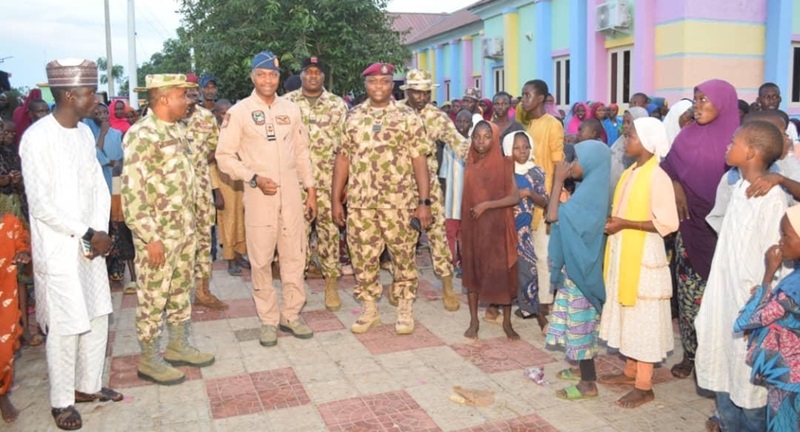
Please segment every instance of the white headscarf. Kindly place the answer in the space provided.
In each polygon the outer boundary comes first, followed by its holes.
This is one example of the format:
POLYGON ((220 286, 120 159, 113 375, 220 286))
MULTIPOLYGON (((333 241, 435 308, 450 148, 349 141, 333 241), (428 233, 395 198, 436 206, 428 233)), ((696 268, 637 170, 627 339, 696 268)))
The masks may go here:
POLYGON ((519 134, 524 134, 528 139, 531 148, 529 160, 523 164, 517 163, 515 160, 515 174, 526 174, 529 170, 535 166, 534 160, 534 142, 530 134, 524 131, 516 131, 506 135, 503 140, 502 146, 503 148, 503 153, 512 157, 513 159, 513 148, 515 137, 519 134))
POLYGON ((682 99, 671 107, 663 122, 666 129, 667 137, 670 148, 681 129, 679 122, 681 116, 693 106, 693 102, 687 99, 682 99))
POLYGON ((644 148, 659 158, 665 157, 670 149, 670 145, 667 139, 666 130, 664 124, 658 119, 650 117, 645 117, 634 120, 633 124, 641 142, 644 148))

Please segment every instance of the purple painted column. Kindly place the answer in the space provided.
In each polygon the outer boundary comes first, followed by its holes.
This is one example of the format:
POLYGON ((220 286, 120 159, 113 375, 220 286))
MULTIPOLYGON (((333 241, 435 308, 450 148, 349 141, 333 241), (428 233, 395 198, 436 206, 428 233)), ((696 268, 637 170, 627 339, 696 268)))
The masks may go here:
POLYGON ((655 38, 655 0, 635 0, 634 9, 634 38, 635 42, 633 47, 631 92, 643 92, 647 94, 652 94, 654 89, 655 38))
POLYGON ((461 86, 461 93, 453 95, 453 98, 458 98, 459 100, 467 88, 473 87, 473 45, 473 40, 472 36, 465 36, 461 38, 462 42, 461 47, 462 49, 463 79, 461 86))
MULTIPOLYGON (((597 5, 603 3, 605 0, 589 0, 587 7, 587 47, 586 100, 601 101, 608 104, 608 82, 609 78, 608 67, 608 56, 605 46, 605 35, 601 32, 596 32, 596 19, 597 5)), ((579 99, 571 102, 579 102, 579 99)))

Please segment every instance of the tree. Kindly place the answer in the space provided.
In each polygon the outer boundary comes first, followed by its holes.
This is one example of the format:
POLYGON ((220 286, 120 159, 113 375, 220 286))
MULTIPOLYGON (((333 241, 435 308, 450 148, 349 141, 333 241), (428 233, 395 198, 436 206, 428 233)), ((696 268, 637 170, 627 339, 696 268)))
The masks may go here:
MULTIPOLYGON (((105 57, 98 57, 97 62, 98 70, 102 73, 100 77, 100 84, 107 84, 109 77, 107 61, 105 57)), ((110 75, 114 82, 119 86, 122 84, 122 80, 124 72, 123 66, 119 65, 113 65, 110 75)))
POLYGON ((402 34, 392 29, 391 21, 386 11, 386 0, 182 0, 181 10, 188 35, 194 47, 198 69, 212 71, 220 80, 226 97, 233 99, 246 97, 253 87, 248 78, 251 58, 260 51, 269 49, 278 55, 284 77, 299 70, 301 59, 313 54, 322 58, 327 64, 327 89, 340 94, 363 91, 363 79, 359 76, 366 66, 376 61, 392 62, 401 68, 412 55, 402 43, 402 34))
MULTIPOLYGON (((182 28, 177 28, 177 38, 172 38, 165 41, 161 51, 153 54, 148 61, 144 62, 138 69, 137 80, 140 86, 144 85, 146 75, 150 74, 167 73, 188 73, 192 71, 191 52, 187 32, 182 28)), ((127 79, 120 89, 120 94, 128 95, 129 87, 129 82, 127 79)))

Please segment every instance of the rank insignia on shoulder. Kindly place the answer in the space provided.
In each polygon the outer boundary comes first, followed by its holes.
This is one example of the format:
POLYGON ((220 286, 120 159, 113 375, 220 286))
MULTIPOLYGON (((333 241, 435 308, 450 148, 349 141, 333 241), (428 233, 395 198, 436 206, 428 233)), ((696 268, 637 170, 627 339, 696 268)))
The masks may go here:
POLYGON ((264 111, 258 110, 251 112, 251 114, 252 118, 255 124, 259 126, 261 126, 265 124, 266 117, 264 111))

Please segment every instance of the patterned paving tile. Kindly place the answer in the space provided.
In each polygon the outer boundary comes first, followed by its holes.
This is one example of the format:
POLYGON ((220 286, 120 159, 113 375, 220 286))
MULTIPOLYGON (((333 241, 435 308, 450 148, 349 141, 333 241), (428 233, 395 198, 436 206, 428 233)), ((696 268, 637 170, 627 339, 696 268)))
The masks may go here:
POLYGON ((424 409, 422 409, 410 395, 404 391, 397 391, 380 394, 342 400, 321 404, 317 407, 323 420, 331 431, 414 431, 431 432, 441 430, 424 409))
POLYGON ((193 307, 192 314, 192 320, 201 322, 206 321, 235 318, 240 318, 253 316, 257 316, 255 304, 250 297, 245 299, 234 299, 224 301, 230 306, 226 311, 213 310, 203 307, 193 307))
POLYGON ((364 334, 355 336, 373 355, 377 355, 410 350, 444 345, 444 343, 417 320, 413 335, 405 336, 398 336, 395 332, 394 324, 387 324, 376 327, 364 334))
MULTIPOLYGON (((342 330, 346 328, 344 326, 334 313, 325 310, 310 311, 302 312, 301 315, 308 325, 315 333, 319 333, 342 330)), ((238 342, 244 342, 259 339, 260 328, 250 328, 246 329, 241 329, 234 332, 236 338, 238 342)), ((278 337, 288 337, 293 336, 289 333, 278 330, 278 337)))
POLYGON ((138 299, 137 295, 133 294, 126 294, 128 295, 123 295, 121 303, 121 308, 124 309, 134 308, 136 307, 138 303, 138 299))
MULTIPOLYGON (((137 366, 140 355, 130 355, 111 358, 111 363, 109 381, 110 388, 125 388, 154 385, 153 383, 139 379, 137 375, 137 366)), ((184 373, 187 381, 193 380, 202 379, 201 369, 187 366, 182 366, 177 368, 184 373)))
POLYGON ((497 420, 478 426, 462 430, 458 432, 558 432, 558 430, 536 414, 529 415, 505 420, 497 420))
POLYGON ((283 368, 268 371, 252 373, 250 376, 254 387, 263 406, 264 410, 272 410, 310 404, 310 399, 303 386, 291 368, 283 368))
POLYGON ((218 419, 256 413, 263 411, 263 407, 250 375, 244 374, 231 377, 226 377, 206 380, 205 385, 213 418, 218 419))
POLYGON ((525 368, 531 366, 549 363, 557 361, 552 356, 522 340, 510 342, 503 338, 496 338, 464 344, 455 344, 450 347, 468 361, 487 373, 501 372, 525 368))
MULTIPOLYGON (((619 354, 601 354, 596 357, 595 362, 597 375, 614 374, 622 372, 626 363, 625 357, 619 354)), ((669 368, 657 365, 654 369, 653 384, 655 385, 670 382, 676 380, 672 375, 669 368)), ((627 392, 631 386, 606 386, 616 392, 627 392)))

